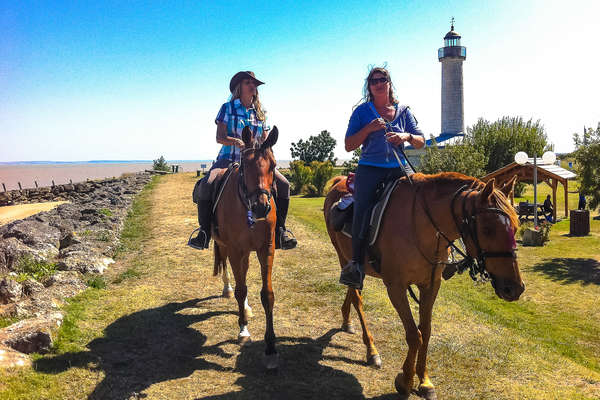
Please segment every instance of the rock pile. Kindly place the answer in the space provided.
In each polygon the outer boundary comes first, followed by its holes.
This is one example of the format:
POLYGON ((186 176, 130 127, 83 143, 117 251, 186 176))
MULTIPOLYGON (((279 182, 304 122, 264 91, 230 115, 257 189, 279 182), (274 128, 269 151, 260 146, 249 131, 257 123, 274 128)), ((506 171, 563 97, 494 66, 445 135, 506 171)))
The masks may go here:
MULTIPOLYGON (((120 230, 134 197, 151 179, 151 175, 143 173, 120 178, 80 184, 80 190, 75 189, 70 203, 63 204, 52 210, 0 226, 0 321, 20 320, 0 330, 0 350, 8 354, 7 347, 22 353, 45 352, 52 346, 52 335, 63 319, 60 309, 64 299, 72 296, 87 288, 84 274, 102 274, 113 261, 112 257, 118 244, 120 230)), ((29 365, 11 351, 11 357, 0 357, 0 366, 29 365)))

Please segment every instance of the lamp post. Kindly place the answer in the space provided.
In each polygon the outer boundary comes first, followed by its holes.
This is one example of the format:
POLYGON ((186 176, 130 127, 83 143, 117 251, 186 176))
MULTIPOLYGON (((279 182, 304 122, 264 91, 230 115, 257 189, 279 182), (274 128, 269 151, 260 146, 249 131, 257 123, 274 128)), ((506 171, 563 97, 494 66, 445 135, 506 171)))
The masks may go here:
MULTIPOLYGON (((537 227, 538 225, 537 200, 537 156, 534 152, 533 163, 534 167, 533 171, 534 201, 534 226, 537 227)), ((516 153, 514 158, 516 163, 520 165, 525 165, 528 161, 528 156, 526 152, 521 151, 516 153)), ((556 160, 556 155, 551 151, 546 151, 542 156, 542 160, 544 164, 553 164, 556 160)))

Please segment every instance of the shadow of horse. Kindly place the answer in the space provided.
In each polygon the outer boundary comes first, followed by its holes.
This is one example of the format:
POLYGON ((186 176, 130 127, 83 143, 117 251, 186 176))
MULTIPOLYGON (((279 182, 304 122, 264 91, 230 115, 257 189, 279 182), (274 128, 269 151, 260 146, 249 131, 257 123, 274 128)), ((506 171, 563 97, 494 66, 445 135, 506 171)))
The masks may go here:
POLYGON ((533 266, 533 271, 537 272, 541 272, 547 275, 554 281, 566 283, 581 283, 585 285, 592 284, 600 285, 600 261, 589 258, 553 258, 544 261, 533 266))
POLYGON ((139 393, 155 383, 190 376, 195 370, 229 370, 223 366, 203 360, 202 355, 214 354, 226 358, 234 357, 216 346, 204 346, 208 337, 189 325, 225 314, 238 315, 233 311, 221 311, 192 315, 178 313, 187 308, 194 308, 202 300, 195 299, 179 303, 170 303, 160 307, 139 311, 120 318, 108 326, 104 331, 104 337, 92 340, 87 346, 88 351, 66 353, 56 356, 49 355, 35 361, 34 367, 38 372, 59 373, 73 367, 86 367, 91 370, 104 371, 104 377, 88 398, 93 399, 127 399, 131 397, 137 397, 139 393))
MULTIPOLYGON (((324 355, 325 349, 346 349, 346 347, 337 345, 331 343, 333 336, 342 330, 332 329, 316 339, 305 337, 278 337, 277 344, 279 353, 281 357, 281 364, 278 370, 272 372, 258 366, 257 360, 262 356, 264 344, 260 342, 254 342, 242 347, 235 364, 234 372, 244 374, 234 382, 242 388, 228 393, 213 396, 199 397, 195 400, 231 400, 254 399, 364 399, 362 386, 352 374, 321 364, 325 360, 339 361, 367 368, 365 362, 335 355, 324 355)), ((395 392, 392 397, 384 396, 377 399, 398 398, 395 392)), ((228 341, 220 344, 231 343, 236 343, 236 341, 228 341)))
MULTIPOLYGON (((153 384, 190 376, 196 371, 208 370, 239 373, 243 375, 234 382, 242 389, 220 395, 203 397, 197 399, 294 399, 315 398, 364 399, 362 386, 353 374, 321 364, 323 360, 339 361, 355 365, 359 368, 367 368, 364 361, 351 359, 337 355, 324 355, 326 349, 347 349, 330 342, 339 329, 332 329, 316 339, 305 337, 278 337, 278 348, 282 363, 278 370, 267 371, 260 362, 264 352, 264 341, 257 341, 241 347, 233 369, 203 359, 204 356, 214 355, 224 358, 237 356, 222 350, 223 345, 238 344, 236 340, 225 341, 206 347, 207 336, 190 326, 199 322, 224 315, 238 315, 233 311, 212 311, 199 314, 183 314, 182 310, 195 308, 201 302, 218 296, 178 303, 171 303, 155 308, 139 311, 120 318, 105 328, 104 337, 95 339, 88 343, 86 351, 65 353, 60 355, 47 355, 35 361, 35 371, 54 374, 76 367, 88 368, 93 371, 103 372, 104 376, 87 399, 126 399, 147 397, 142 392, 153 384)), ((398 398, 396 393, 376 398, 380 400, 398 398)))

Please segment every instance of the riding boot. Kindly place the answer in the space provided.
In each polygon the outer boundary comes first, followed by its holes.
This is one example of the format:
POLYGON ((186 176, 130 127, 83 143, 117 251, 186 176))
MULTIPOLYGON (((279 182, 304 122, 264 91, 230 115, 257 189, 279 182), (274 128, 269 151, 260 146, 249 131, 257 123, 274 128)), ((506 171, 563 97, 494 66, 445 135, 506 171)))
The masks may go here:
POLYGON ((292 232, 286 229, 285 224, 287 216, 289 205, 290 199, 277 198, 275 199, 276 205, 276 213, 277 215, 275 233, 275 248, 285 250, 296 248, 297 242, 292 232))
POLYGON ((362 267, 359 263, 352 259, 342 270, 341 272, 339 281, 340 283, 359 290, 362 290, 363 286, 363 282, 365 275, 362 267))
POLYGON ((211 223, 212 205, 212 201, 208 200, 200 200, 198 203, 198 219, 200 227, 197 229, 199 234, 195 237, 189 239, 188 244, 191 247, 201 250, 208 248, 211 237, 211 223))

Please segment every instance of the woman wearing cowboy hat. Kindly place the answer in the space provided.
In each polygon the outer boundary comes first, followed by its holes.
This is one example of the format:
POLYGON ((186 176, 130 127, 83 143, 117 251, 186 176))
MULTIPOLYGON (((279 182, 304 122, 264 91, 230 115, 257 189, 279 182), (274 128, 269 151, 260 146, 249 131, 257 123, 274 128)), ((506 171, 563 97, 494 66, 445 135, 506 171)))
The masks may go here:
MULTIPOLYGON (((207 249, 210 240, 211 228, 210 223, 212 207, 212 181, 219 173, 218 169, 224 169, 234 162, 240 162, 243 146, 242 133, 244 126, 249 126, 252 130, 256 140, 263 142, 268 135, 269 128, 266 122, 266 117, 259 99, 257 87, 264 83, 256 78, 252 71, 240 71, 231 78, 230 84, 231 100, 222 105, 215 120, 217 126, 216 141, 223 145, 208 174, 202 179, 198 203, 198 211, 199 231, 197 236, 189 240, 188 245, 197 249, 207 249)), ((298 243, 291 233, 284 227, 289 205, 290 186, 285 177, 276 169, 274 177, 277 191, 276 204, 277 213, 276 236, 276 248, 291 249, 298 243)))

